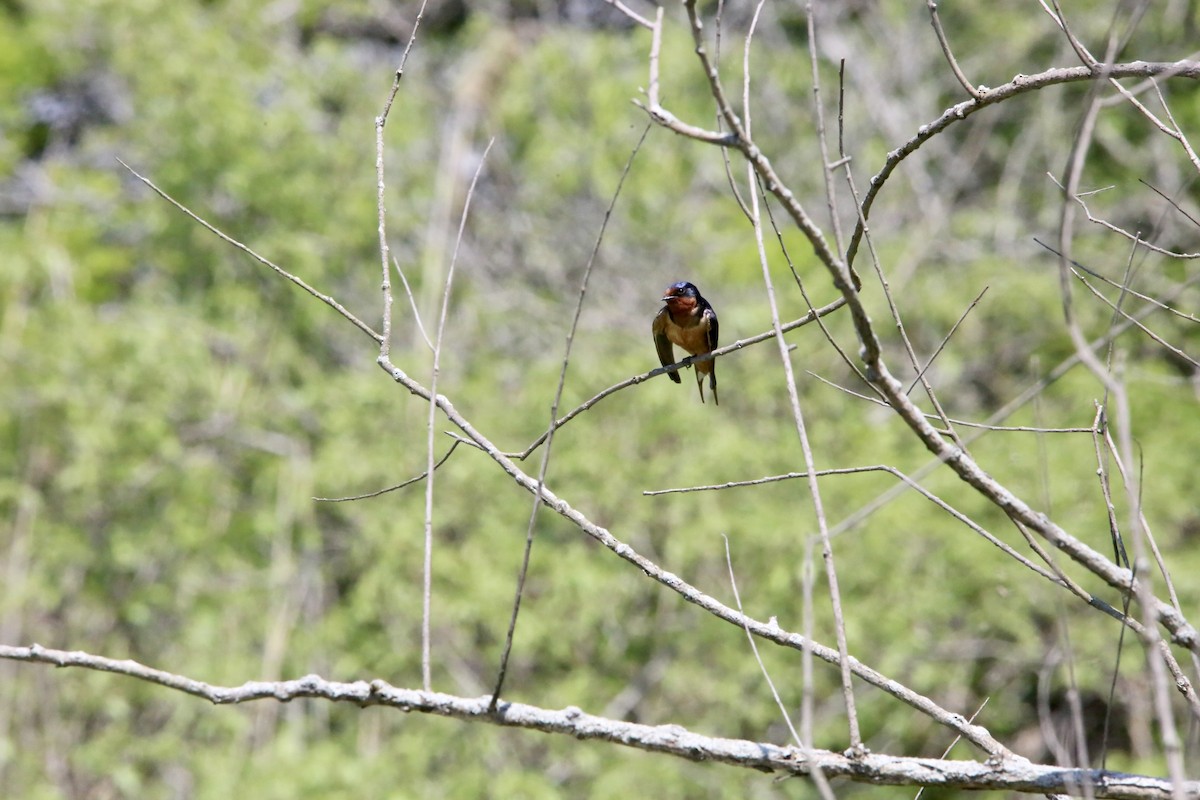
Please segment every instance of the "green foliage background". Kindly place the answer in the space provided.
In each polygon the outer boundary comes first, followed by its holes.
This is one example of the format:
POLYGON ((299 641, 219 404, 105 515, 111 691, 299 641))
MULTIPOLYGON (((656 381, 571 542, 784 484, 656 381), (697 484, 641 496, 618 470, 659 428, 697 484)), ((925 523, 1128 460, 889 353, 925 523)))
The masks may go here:
MULTIPOLYGON (((373 132, 415 8, 412 3, 105 0, 8 0, 0 19, 0 640, 126 657, 221 685, 304 675, 418 685, 423 501, 420 485, 354 504, 313 502, 392 486, 424 469, 427 408, 377 370, 373 344, 333 312, 177 212, 119 166, 118 157, 191 209, 379 326, 373 132)), ((581 273, 624 165, 647 122, 630 101, 645 83, 648 36, 585 4, 446 3, 431 9, 386 130, 389 240, 431 331, 465 188, 487 142, 494 137, 460 256, 438 389, 500 446, 519 451, 545 427, 581 273)), ((175 693, 100 674, 0 662, 0 794, 17 797, 809 797, 810 785, 593 743, 323 703, 214 708, 175 693)), ((930 373, 952 415, 980 420, 1068 356, 1054 263, 1031 239, 1052 237, 1060 201, 1045 173, 1061 174, 1086 86, 1052 88, 981 113, 914 155, 880 198, 871 222, 877 249, 920 355, 926 359, 977 293, 989 290, 930 373)), ((728 603, 726 535, 747 613, 800 630, 803 549, 816 529, 807 492, 798 481, 717 493, 642 497, 642 490, 746 479, 803 468, 774 345, 769 342, 721 360, 722 406, 701 406, 691 387, 655 380, 609 398, 557 434, 548 484, 617 537, 728 603)), ((1094 727, 1103 718, 1118 628, 1008 560, 920 497, 908 492, 834 540, 853 654, 967 716, 988 700, 979 722, 1029 756, 1047 759, 1038 726, 1038 689, 1058 708, 1072 668, 1094 727)), ((762 741, 788 738, 742 634, 683 603, 547 512, 542 514, 507 693, 511 699, 762 741)), ((663 284, 689 278, 717 305, 726 342, 770 327, 752 232, 730 197, 720 152, 654 129, 637 156, 603 243, 567 377, 565 407, 656 364, 647 329, 663 284)), ((480 696, 493 682, 531 500, 481 455, 462 447, 436 476, 434 581, 435 689, 480 696)), ((848 50, 845 134, 860 189, 890 151, 963 95, 945 69, 921 4, 830 9, 821 88, 836 97, 837 53, 848 50)), ((1200 594, 1194 464, 1200 437, 1194 373, 1148 338, 1120 340, 1143 455, 1145 507, 1192 617, 1200 594)), ((756 138, 814 212, 823 207, 803 12, 768 5, 754 52, 756 138)), ((1137 179, 1197 204, 1186 161, 1124 106, 1104 113, 1084 188, 1117 187, 1095 199, 1097 213, 1153 234, 1163 246, 1196 251, 1196 233, 1137 179)), ((853 385, 854 376, 813 326, 789 335, 818 463, 825 468, 887 463, 911 472, 928 460, 894 419, 806 374, 853 385)), ((1013 433, 984 436, 972 450, 991 471, 1097 549, 1110 547, 1090 436, 1013 433)), ((967 73, 990 85, 1075 59, 1041 11, 967 3, 944 12, 967 73)), ((860 694, 863 732, 875 752, 939 756, 949 734, 875 691, 860 694)), ((1111 766, 1160 772, 1136 647, 1125 650, 1111 766)), ((679 117, 711 126, 712 112, 684 28, 672 25, 662 54, 664 101, 679 117)), ((1076 369, 1006 423, 1087 427, 1102 390, 1076 369)), ((1197 13, 1172 6, 1142 25, 1121 59, 1185 57, 1197 13)), ((880 472, 823 481, 831 521, 842 520, 896 483, 880 472)), ((834 671, 817 667, 817 746, 843 749, 846 730, 834 671)), ((1020 549, 1020 536, 945 473, 924 482, 1020 549)), ((394 359, 412 375, 428 375, 430 358, 400 295, 394 359)), ((1081 261, 1119 277, 1129 247, 1090 227, 1077 242, 1081 261)), ((767 649, 763 656, 789 707, 800 708, 799 655, 767 649)), ((794 232, 782 236, 815 302, 832 300, 830 285, 794 232)), ((1163 293, 1191 268, 1139 255, 1139 290, 1163 293)), ((748 9, 729 8, 722 66, 736 86, 748 9)), ((785 318, 807 310, 776 243, 770 256, 785 318)), ((1181 127, 1195 133, 1200 113, 1194 86, 1164 83, 1181 127)), ((1077 11, 1081 36, 1102 36, 1110 10, 1092 3, 1077 11)), ((1157 332, 1194 354, 1196 327, 1162 317, 1157 332)), ((1111 312, 1076 289, 1090 336, 1105 331, 1111 312)), ((817 601, 818 638, 833 642, 827 601, 817 601)), ((854 355, 847 321, 831 318, 831 334, 854 355)), ((840 795, 891 796, 887 790, 845 786, 840 795)), ((876 321, 887 307, 867 279, 876 321)), ((1175 302, 1195 311, 1195 290, 1175 302)))

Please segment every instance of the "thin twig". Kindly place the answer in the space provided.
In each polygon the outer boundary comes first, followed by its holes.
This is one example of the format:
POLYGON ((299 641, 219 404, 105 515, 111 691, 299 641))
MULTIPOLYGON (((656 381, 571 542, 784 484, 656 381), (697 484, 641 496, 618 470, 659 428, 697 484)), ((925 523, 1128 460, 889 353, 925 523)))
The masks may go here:
MULTIPOLYGON (((795 744, 802 749, 807 749, 805 742, 796 729, 787 708, 783 702, 760 654, 754 636, 747 628, 743 628, 747 636, 749 646, 771 694, 795 744)), ((728 536, 722 534, 722 539, 724 543, 727 572, 736 607, 739 613, 744 613, 731 556, 728 536)))
MULTIPOLYGON (((956 736, 944 750, 941 758, 945 759, 956 745, 961 741, 961 737, 956 736)), ((987 696, 968 720, 973 722, 983 710, 990 700, 987 696)), ((914 800, 920 800, 926 787, 921 787, 914 797, 914 800)))
POLYGON ((1110 81, 1126 99, 1140 111, 1165 134, 1178 142, 1183 149, 1188 159, 1196 170, 1200 171, 1200 157, 1186 135, 1175 119, 1174 115, 1162 93, 1158 80, 1152 79, 1152 85, 1168 119, 1172 123, 1168 126, 1162 123, 1120 84, 1115 79, 1110 81))
MULTIPOLYGON (((1177 210, 1181 214, 1191 222, 1195 227, 1200 228, 1200 220, 1182 208, 1176 200, 1169 196, 1152 184, 1147 181, 1143 178, 1139 178, 1139 182, 1146 186, 1165 200, 1177 210)), ((1195 255, 1200 258, 1200 253, 1195 255)))
MULTIPOLYGON (((1087 604, 1128 625, 1136 632, 1141 632, 1140 623, 1118 612, 1109 604, 1086 590, 1059 568, 1050 555, 1020 524, 1016 525, 1029 545, 1052 570, 1046 571, 968 517, 919 484, 918 479, 886 464, 860 467, 819 470, 815 476, 844 475, 878 471, 887 472, 902 481, 905 487, 916 491, 1010 557, 1040 576, 1066 589, 1087 604)), ((743 481, 734 481, 718 484, 647 491, 642 492, 646 496, 720 490, 750 486, 800 478, 811 477, 805 472, 793 472, 785 474, 743 481)))
MULTIPOLYGON (((392 262, 395 269, 400 278, 410 305, 410 309, 413 314, 414 322, 422 338, 431 352, 434 346, 432 341, 429 337, 423 324, 417 302, 410 285, 402 268, 398 261, 393 257, 392 262)), ((390 286, 386 288, 390 291, 390 286)))
MULTIPOLYGON (((832 162, 826 131, 823 104, 821 96, 816 21, 812 2, 807 2, 805 8, 808 32, 808 47, 810 58, 810 70, 812 78, 812 106, 815 118, 816 135, 823 165, 822 174, 831 227, 836 251, 840 253, 844 252, 844 237, 840 218, 837 207, 837 193, 833 172, 836 167, 832 162)), ((856 285, 856 290, 860 290, 862 285, 856 285)), ((845 157, 844 151, 840 156, 845 157)))
MULTIPOLYGON (((315 502, 347 502, 372 498, 404 488, 426 478, 427 472, 423 472, 401 483, 371 492, 357 495, 341 497, 312 497, 315 502)), ((462 440, 455 438, 451 446, 446 453, 434 466, 435 470, 439 468, 448 460, 462 440)))
MULTIPOLYGON (((1040 379, 1029 386, 990 415, 984 424, 955 420, 956 424, 983 429, 967 439, 969 445, 992 429, 1007 430, 1038 430, 1034 428, 998 428, 994 424, 1009 417, 1079 364, 1078 356, 1073 354, 1062 361, 1040 379)), ((879 496, 839 523, 834 530, 835 534, 855 526, 903 492, 903 487, 894 487, 879 496)), ((1105 346, 1131 327, 1132 323, 1124 321, 1089 344, 1095 350, 1105 346)), ((1180 296, 1184 290, 1200 281, 1200 273, 1174 288, 1168 299, 1174 299, 1180 296)), ((913 477, 919 480, 942 463, 939 459, 933 459, 914 472, 913 477)), ((861 398, 887 407, 887 403, 853 392, 814 374, 816 378, 832 386, 861 398)), ((1141 319, 1157 311, 1158 307, 1148 305, 1134 315, 1141 319)), ((1076 432, 1091 433, 1091 428, 1059 429, 1054 432, 1076 432)), ((932 414, 926 416, 931 419, 935 418, 932 414)))
MULTIPOLYGON (((743 214, 749 219, 750 213, 749 208, 742 195, 733 172, 733 167, 728 148, 721 148, 720 152, 727 182, 734 198, 743 214)), ((714 67, 719 68, 723 27, 722 23, 724 7, 724 0, 718 0, 714 23, 714 67)), ((722 130, 724 125, 721 115, 719 111, 714 111, 716 126, 718 130, 722 130)), ((744 76, 748 79, 749 74, 748 69, 744 69, 744 76)))
MULTIPOLYGON (((695 52, 709 83, 710 91, 732 133, 732 138, 701 135, 700 140, 737 147, 809 241, 818 260, 825 266, 834 284, 845 299, 861 348, 860 353, 870 379, 904 422, 937 459, 945 464, 961 479, 1019 523, 1033 531, 1107 583, 1125 592, 1137 585, 1128 571, 1120 568, 1028 504, 984 470, 970 455, 941 436, 906 394, 885 363, 881 343, 865 305, 852 288, 847 265, 830 248, 824 236, 790 189, 780 180, 767 156, 748 137, 737 114, 733 111, 705 51, 702 27, 694 0, 685 0, 684 4, 692 30, 695 52)), ((862 206, 864 212, 885 178, 908 154, 956 120, 986 106, 1021 93, 1057 83, 1096 79, 1093 69, 1070 68, 1020 78, 996 91, 989 91, 983 100, 965 101, 944 114, 935 124, 920 130, 914 139, 889 155, 884 172, 877 176, 862 206)), ((1170 633, 1173 641, 1200 652, 1200 633, 1175 609, 1152 596, 1151 600, 1157 619, 1170 633)), ((1200 77, 1200 63, 1170 64, 1138 63, 1106 66, 1104 76, 1144 74, 1166 71, 1200 77)), ((655 120, 683 135, 694 134, 688 125, 672 125, 672 116, 654 113, 655 120)), ((866 222, 863 214, 855 231, 860 238, 866 222)), ((858 245, 853 237, 848 253, 858 245)))
POLYGON ((619 0, 603 0, 607 3, 615 8, 637 24, 648 29, 653 29, 654 24, 647 19, 631 9, 619 0))
MULTIPOLYGON (((1057 577, 1023 556, 987 530, 900 470, 887 465, 870 465, 857 467, 818 470, 810 476, 816 477, 883 472, 893 475, 907 487, 917 492, 955 519, 975 532, 1009 556, 1042 577, 1056 583, 1060 582, 1057 577)), ((713 491, 761 485, 776 482, 810 477, 809 472, 790 472, 785 474, 740 481, 731 481, 726 483, 643 491, 644 496, 713 491)))
MULTIPOLYGON (((764 202, 763 206, 767 213, 767 219, 775 235, 777 244, 787 264, 799 291, 810 311, 815 308, 787 246, 782 231, 775 218, 770 202, 764 202)), ((851 357, 833 335, 818 315, 815 321, 825 339, 837 354, 844 364, 868 386, 870 386, 857 361, 851 357)), ((760 179, 758 183, 758 189, 765 194, 765 190, 760 179)), ((860 286, 858 277, 856 273, 853 277, 856 287, 860 286)))
MULTIPOLYGON (((1088 751, 1086 734, 1083 721, 1083 714, 1075 668, 1075 655, 1064 608, 1060 601, 1057 605, 1056 623, 1062 658, 1065 663, 1067 675, 1065 695, 1074 746, 1073 752, 1069 752, 1065 764, 1085 767, 1091 763, 1088 751)), ((1095 786, 1087 779, 1079 788, 1083 797, 1089 800, 1095 797, 1095 786)))
POLYGON ((494 141, 493 137, 483 152, 466 193, 454 247, 445 278, 441 307, 434 346, 430 388, 431 395, 427 427, 427 460, 424 531, 423 589, 422 642, 422 684, 426 691, 431 691, 431 608, 433 533, 434 467, 434 443, 437 406, 436 400, 440 369, 440 362, 446 321, 449 315, 449 304, 457 260, 474 191, 494 141))
POLYGON ((651 127, 648 123, 627 160, 602 221, 596 241, 586 264, 572 321, 567 334, 562 365, 556 392, 551 405, 549 426, 546 432, 546 443, 537 479, 537 484, 525 538, 522 560, 517 579, 512 610, 490 705, 491 711, 496 709, 506 676, 515 630, 525 586, 534 538, 536 518, 541 507, 540 496, 547 475, 554 434, 557 427, 556 418, 564 389, 573 343, 582 311, 591 275, 609 222, 626 179, 651 127))
MULTIPOLYGON (((796 746, 803 752, 808 753, 807 739, 802 738, 795 728, 788 710, 778 692, 767 668, 759 652, 755 638, 749 630, 744 628, 751 649, 755 659, 796 746)), ((728 536, 722 534, 725 548, 727 571, 736 606, 740 613, 744 613, 733 567, 728 536)), ((835 800, 827 779, 818 766, 811 775, 823 800, 835 800)))
MULTIPOLYGON (((390 354, 393 297, 389 272, 390 248, 387 240, 386 221, 384 151, 384 130, 392 108, 398 94, 407 61, 415 43, 426 5, 426 0, 422 0, 407 42, 394 76, 393 82, 382 111, 375 121, 377 226, 382 274, 381 290, 383 298, 382 323, 383 332, 379 341, 382 355, 386 357, 390 354)), ((408 292, 408 284, 397 263, 397 268, 408 292)), ((430 340, 421 326, 421 332, 428 344, 430 340)), ((417 320, 420 327, 419 315, 417 320)))
POLYGON ((1071 273, 1096 297, 1112 309, 1116 315, 1128 320, 1150 338, 1182 360, 1186 361, 1195 367, 1200 369, 1200 360, 1195 359, 1179 348, 1168 342, 1150 329, 1146 325, 1135 319, 1113 302, 1097 289, 1078 271, 1072 268, 1071 273))
POLYGON ((954 75, 960 84, 971 97, 977 100, 981 99, 983 95, 976 87, 971 84, 961 69, 950 47, 939 17, 937 3, 933 0, 927 0, 927 5, 931 18, 931 23, 940 46, 954 75))
MULTIPOLYGON (((1102 218, 1094 216, 1083 198, 1115 187, 1108 186, 1103 188, 1076 194, 1074 198, 1083 210, 1089 222, 1095 224, 1132 241, 1137 241, 1142 247, 1165 256, 1176 259, 1189 260, 1200 258, 1200 253, 1194 253, 1174 251, 1154 244, 1144 239, 1138 234, 1133 233, 1102 218)), ((1034 241, 1043 247, 1057 254, 1057 251, 1034 237, 1034 241)), ((1061 189, 1064 189, 1056 177, 1048 173, 1048 177, 1061 189)), ((1072 259, 1071 263, 1081 266, 1072 259)))
POLYGON ((159 187, 154 182, 140 174, 118 157, 117 161, 136 178, 191 219, 222 240, 247 254, 308 293, 331 307, 361 331, 373 339, 377 344, 383 342, 383 337, 359 319, 329 295, 325 295, 294 274, 290 273, 241 242, 211 224, 159 187))
MULTIPOLYGON (((1106 427, 1103 405, 1097 402, 1094 426, 1093 445, 1097 466, 1096 471, 1105 505, 1111 537, 1113 541, 1115 562, 1127 567, 1131 567, 1120 531, 1115 508, 1111 492, 1109 472, 1106 456, 1101 446, 1101 431, 1106 427)), ((1103 767, 1107 762, 1110 724, 1115 703, 1116 688, 1119 677, 1125 639, 1125 629, 1123 626, 1118 635, 1114 658, 1107 703, 1105 710, 1101 740, 1100 762, 1103 767)), ((1128 615, 1132 595, 1127 594, 1123 599, 1123 613, 1128 615)))
POLYGON ((917 384, 924 376, 935 360, 940 354, 967 316, 978 304, 989 287, 986 285, 962 313, 921 369, 917 377, 907 388, 906 394, 910 394, 917 384))
MULTIPOLYGON (((1137 507, 1138 523, 1146 537, 1147 543, 1166 586, 1171 603, 1182 613, 1182 608, 1180 600, 1162 554, 1147 520, 1140 505, 1137 507)), ((1103 430, 1103 439, 1123 482, 1127 484, 1131 483, 1126 467, 1119 455, 1116 443, 1112 439, 1110 429, 1106 426, 1103 430)), ((1119 537, 1116 543, 1119 547, 1121 556, 1126 564, 1130 563, 1123 542, 1119 537)), ((1137 486, 1143 485, 1139 480, 1137 486)))
MULTIPOLYGON (((1138 292, 1123 282, 1115 281, 1071 258, 1069 262, 1074 269, 1092 276, 1114 288, 1120 289, 1123 293, 1137 298, 1155 306, 1173 315, 1191 322, 1200 323, 1200 317, 1176 309, 1151 296, 1138 292)), ((1033 241, 1055 255, 1061 255, 1058 251, 1034 237, 1033 241)), ((1130 234, 1130 239, 1137 245, 1146 246, 1146 242, 1135 234, 1130 234)))
MULTIPOLYGON (((885 275, 869 229, 866 229, 864 236, 871 258, 871 262, 905 352, 916 377, 914 382, 921 384, 930 403, 944 427, 938 431, 939 435, 947 435, 959 449, 966 451, 967 446, 955 429, 942 405, 932 385, 924 376, 925 368, 921 367, 916 352, 903 321, 901 314, 889 281, 885 275)), ((905 391, 906 400, 911 389, 905 391)), ((854 190, 851 177, 851 189, 854 190)), ((847 176, 851 172, 847 169, 847 176)))
MULTIPOLYGON (((808 486, 821 539, 829 593, 833 613, 841 670, 843 699, 846 707, 850 748, 857 753, 865 753, 866 749, 861 739, 850 669, 847 639, 832 545, 820 491, 815 472, 815 459, 808 436, 788 347, 781 328, 779 313, 764 244, 759 206, 759 191, 751 194, 752 219, 764 284, 775 330, 792 414, 806 469, 808 486)), ((756 176, 752 165, 747 164, 748 182, 752 185, 756 183, 756 176)))

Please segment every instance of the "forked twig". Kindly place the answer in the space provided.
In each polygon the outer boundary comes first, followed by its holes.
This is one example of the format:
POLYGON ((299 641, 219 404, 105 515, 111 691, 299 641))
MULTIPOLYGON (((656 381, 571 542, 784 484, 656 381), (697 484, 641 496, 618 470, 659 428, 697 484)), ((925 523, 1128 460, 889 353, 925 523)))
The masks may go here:
MULTIPOLYGON (((1084 198, 1113 188, 1111 185, 1100 189, 1077 193, 1073 198, 1080 206, 1084 212, 1088 221, 1119 235, 1131 241, 1136 241, 1141 246, 1149 250, 1174 259, 1189 260, 1200 258, 1200 253, 1194 253, 1174 251, 1154 244, 1142 238, 1140 234, 1131 232, 1105 219, 1094 216, 1084 198)), ((1058 255, 1058 251, 1034 237, 1034 241, 1043 247, 1058 255)), ((1054 175, 1048 174, 1049 179, 1062 189, 1062 185, 1054 175)), ((1186 216, 1190 217, 1175 204, 1177 208, 1186 216)), ((1071 260, 1076 266, 1080 266, 1077 261, 1071 260)), ((1153 187, 1149 187, 1153 190, 1158 191, 1153 187)), ((1169 197, 1168 202, 1173 202, 1169 197)))
POLYGON ((1113 310, 1116 315, 1128 320, 1151 339, 1179 358, 1191 364, 1196 368, 1200 368, 1200 361, 1194 358, 1176 346, 1168 342, 1149 328, 1143 323, 1131 317, 1129 313, 1120 308, 1118 304, 1113 302, 1089 282, 1086 277, 1073 267, 1071 273, 1098 299, 1113 310))
MULTIPOLYGON (((964 101, 949 108, 931 122, 919 126, 915 135, 896 149, 890 151, 881 170, 873 176, 859 205, 862 217, 852 233, 847 252, 847 262, 853 264, 875 200, 899 165, 922 146, 946 129, 983 109, 1003 102, 1018 95, 1039 90, 1054 85, 1097 80, 1098 74, 1086 65, 1077 67, 1054 68, 1030 75, 1019 75, 1010 82, 992 88, 981 98, 964 101)), ((1104 75, 1111 78, 1165 76, 1170 75, 1196 80, 1200 77, 1200 61, 1181 60, 1173 62, 1151 62, 1139 61, 1106 65, 1104 75)))
MULTIPOLYGON (((809 241, 815 255, 826 268, 836 288, 847 301, 848 310, 861 346, 861 354, 870 382, 880 390, 897 414, 934 456, 989 501, 1113 587, 1125 592, 1137 586, 1131 575, 1041 513, 986 472, 969 454, 946 440, 930 425, 885 364, 880 340, 866 308, 851 286, 847 265, 865 230, 866 211, 887 177, 905 157, 946 127, 986 106, 1052 84, 1097 78, 1092 68, 1055 69, 1033 76, 1022 76, 996 90, 990 90, 981 101, 973 99, 956 105, 931 125, 921 128, 915 138, 889 154, 884 170, 876 176, 861 205, 862 213, 848 249, 848 261, 842 261, 830 248, 824 236, 789 188, 782 182, 766 155, 750 140, 737 114, 733 111, 705 51, 702 27, 694 0, 685 0, 684 4, 692 31, 696 55, 709 82, 711 93, 733 137, 712 136, 701 130, 698 140, 737 147, 809 241)), ((1149 597, 1157 619, 1171 634, 1172 640, 1200 653, 1200 633, 1182 614, 1157 598, 1149 597)), ((1105 65, 1104 76, 1150 75, 1165 72, 1193 77, 1200 76, 1200 63, 1135 63, 1105 65)), ((692 127, 681 124, 671 115, 651 107, 650 112, 655 121, 683 135, 693 135, 692 127)), ((1082 350, 1076 355, 1088 357, 1082 350)))
MULTIPOLYGON (((1070 259, 1069 263, 1074 269, 1087 274, 1101 281, 1114 288, 1121 290, 1122 294, 1132 296, 1182 319, 1196 323, 1200 323, 1200 319, 1194 315, 1179 310, 1151 296, 1136 291, 1126 283, 1115 281, 1074 259, 1070 259)), ((1057 250, 1034 237, 1033 241, 1053 254, 1062 256, 1057 250)), ((1130 238, 1136 245, 1147 246, 1147 242, 1130 233, 1130 238)), ((1196 283, 1200 276, 1189 279, 1188 283, 1196 283)), ((1200 258, 1200 253, 1195 255, 1200 258)), ((1155 250, 1161 253, 1160 249, 1155 250)))
MULTIPOLYGON (((914 490, 1006 554, 1040 576, 1064 588, 1089 605, 1128 625, 1136 632, 1141 632, 1141 624, 1135 619, 1125 616, 1072 579, 1056 564, 1048 552, 1021 525, 1017 526, 1029 545, 1049 567, 1051 571, 1045 570, 1021 554, 970 518, 922 486, 918 481, 918 476, 928 473, 929 469, 921 469, 914 477, 886 464, 859 467, 830 469, 817 471, 814 476, 846 475, 871 472, 885 472, 898 478, 906 488, 914 490)), ((791 472, 756 479, 697 486, 643 491, 644 496, 721 490, 766 484, 780 481, 811 477, 808 472, 791 472)))

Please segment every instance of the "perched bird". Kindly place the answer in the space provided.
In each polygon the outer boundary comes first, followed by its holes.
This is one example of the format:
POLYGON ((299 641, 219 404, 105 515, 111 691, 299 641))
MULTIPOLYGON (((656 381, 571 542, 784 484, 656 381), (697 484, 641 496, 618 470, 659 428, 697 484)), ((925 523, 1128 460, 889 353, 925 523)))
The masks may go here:
MULTIPOLYGON (((701 296, 696 286, 688 282, 678 282, 667 287, 662 298, 665 304, 653 320, 652 329, 656 348, 661 364, 667 366, 675 363, 673 345, 678 345, 693 356, 708 353, 716 349, 718 345, 718 318, 710 303, 701 296)), ((703 376, 708 374, 715 405, 719 405, 714 359, 694 364, 701 399, 704 403, 703 376)), ((677 371, 668 373, 674 382, 682 383, 677 371)))

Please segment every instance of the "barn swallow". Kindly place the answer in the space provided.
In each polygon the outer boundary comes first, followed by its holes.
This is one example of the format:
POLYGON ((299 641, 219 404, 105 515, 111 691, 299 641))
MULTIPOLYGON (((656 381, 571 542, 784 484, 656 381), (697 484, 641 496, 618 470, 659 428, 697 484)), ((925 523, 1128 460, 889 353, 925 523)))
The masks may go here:
MULTIPOLYGON (((677 282, 667 287, 661 300, 666 304, 653 319, 652 330, 656 348, 661 364, 667 366, 675 363, 673 345, 678 345, 693 356, 711 352, 718 347, 718 318, 710 303, 701 296, 696 286, 688 282, 677 282)), ((708 374, 715 405, 719 405, 714 359, 694 364, 701 399, 704 403, 703 376, 708 374)), ((679 375, 677 371, 668 373, 674 382, 681 383, 679 375)))

